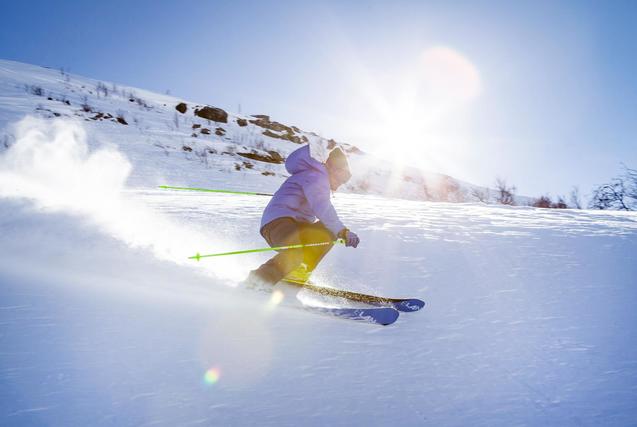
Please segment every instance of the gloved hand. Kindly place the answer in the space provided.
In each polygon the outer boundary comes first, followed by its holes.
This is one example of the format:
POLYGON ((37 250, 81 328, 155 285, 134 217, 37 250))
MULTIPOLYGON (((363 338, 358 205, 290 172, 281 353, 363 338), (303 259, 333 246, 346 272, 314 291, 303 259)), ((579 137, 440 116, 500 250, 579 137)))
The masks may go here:
POLYGON ((357 234, 345 228, 339 232, 338 237, 343 239, 345 242, 346 247, 352 247, 356 248, 360 242, 360 239, 357 235, 357 234))

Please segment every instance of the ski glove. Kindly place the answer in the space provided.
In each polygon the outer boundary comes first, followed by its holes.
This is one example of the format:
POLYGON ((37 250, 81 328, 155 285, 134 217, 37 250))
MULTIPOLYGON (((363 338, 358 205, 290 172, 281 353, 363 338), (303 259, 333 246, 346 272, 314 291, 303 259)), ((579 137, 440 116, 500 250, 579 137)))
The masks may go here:
POLYGON ((352 247, 356 248, 360 242, 360 238, 358 237, 356 233, 350 231, 346 228, 345 228, 339 232, 337 237, 342 238, 345 242, 346 247, 352 247))

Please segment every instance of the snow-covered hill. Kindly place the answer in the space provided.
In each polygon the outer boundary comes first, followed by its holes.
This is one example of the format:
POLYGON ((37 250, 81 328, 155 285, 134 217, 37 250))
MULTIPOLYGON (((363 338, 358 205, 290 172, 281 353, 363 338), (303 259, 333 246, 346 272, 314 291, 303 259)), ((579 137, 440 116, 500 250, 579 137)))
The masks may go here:
MULTIPOLYGON (((91 136, 91 144, 104 140, 115 142, 134 164, 130 185, 146 185, 151 178, 154 183, 205 187, 220 176, 231 174, 234 183, 246 176, 256 175, 264 179, 249 181, 263 190, 273 190, 288 175, 282 163, 289 153, 310 140, 323 138, 315 133, 304 131, 295 126, 282 124, 265 115, 247 115, 235 114, 201 103, 184 100, 139 89, 69 74, 62 71, 4 60, 0 60, 0 133, 0 145, 9 146, 16 136, 6 126, 28 114, 48 118, 71 118, 83 121, 91 136)), ((343 147, 349 155, 354 178, 342 189, 346 192, 421 200, 461 202, 493 199, 496 195, 485 188, 465 183, 445 175, 389 164, 348 144, 328 140, 343 147)), ((522 197, 519 201, 524 204, 528 199, 522 197)))
MULTIPOLYGON (((276 304, 265 295, 238 290, 237 281, 270 255, 257 254, 193 261, 190 254, 263 247, 257 226, 268 197, 222 194, 173 192, 156 189, 155 184, 168 183, 227 188, 272 190, 282 178, 281 164, 262 165, 234 172, 237 155, 220 154, 208 166, 192 154, 203 147, 237 147, 237 142, 190 137, 195 119, 178 115, 180 128, 158 125, 176 100, 165 97, 166 111, 160 96, 136 92, 151 108, 131 102, 140 113, 122 117, 138 126, 118 124, 115 95, 99 100, 103 120, 86 118, 68 94, 70 105, 38 95, 25 95, 20 78, 45 88, 66 83, 60 72, 31 73, 32 67, 2 64, 0 119, 10 137, 0 155, 0 425, 35 426, 104 425, 318 425, 547 426, 632 425, 637 417, 634 394, 637 390, 637 286, 637 213, 627 212, 555 210, 462 203, 427 202, 348 193, 335 195, 334 203, 344 222, 362 237, 358 249, 335 247, 316 272, 316 280, 324 285, 394 296, 416 296, 428 302, 421 312, 403 313, 394 325, 382 327, 329 318, 276 304), (55 117, 21 119, 40 105, 55 117), (194 141, 191 153, 178 145, 194 141)), ((266 144, 258 154, 296 144, 275 138, 266 144)), ((309 293, 300 294, 305 301, 323 302, 309 293)))

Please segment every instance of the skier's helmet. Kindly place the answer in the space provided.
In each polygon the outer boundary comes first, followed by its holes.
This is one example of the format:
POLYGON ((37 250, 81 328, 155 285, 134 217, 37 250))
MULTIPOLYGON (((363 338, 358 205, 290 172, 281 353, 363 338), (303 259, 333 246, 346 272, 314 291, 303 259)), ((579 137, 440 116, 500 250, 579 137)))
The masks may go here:
POLYGON ((348 182, 352 175, 351 174, 348 160, 346 155, 341 149, 337 147, 331 151, 327 160, 326 165, 330 172, 330 174, 335 174, 339 179, 343 183, 348 182))

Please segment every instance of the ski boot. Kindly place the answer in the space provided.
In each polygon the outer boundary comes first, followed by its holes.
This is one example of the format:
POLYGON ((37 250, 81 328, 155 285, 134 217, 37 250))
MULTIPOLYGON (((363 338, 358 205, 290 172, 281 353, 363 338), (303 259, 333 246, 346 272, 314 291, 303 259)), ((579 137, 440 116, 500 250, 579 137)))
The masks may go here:
POLYGON ((307 265, 305 263, 301 263, 299 266, 287 274, 283 279, 284 281, 288 281, 296 283, 304 284, 308 283, 311 275, 311 271, 308 271, 307 265))

